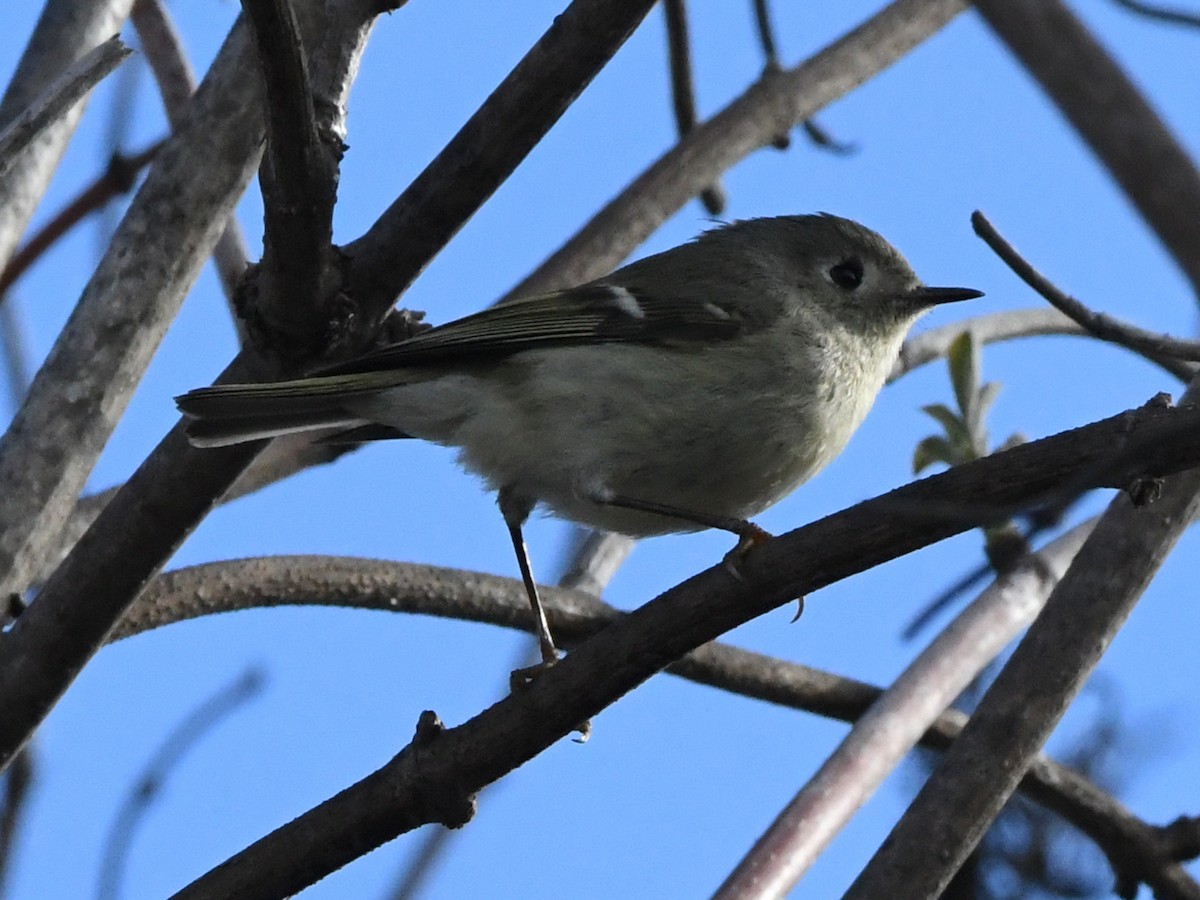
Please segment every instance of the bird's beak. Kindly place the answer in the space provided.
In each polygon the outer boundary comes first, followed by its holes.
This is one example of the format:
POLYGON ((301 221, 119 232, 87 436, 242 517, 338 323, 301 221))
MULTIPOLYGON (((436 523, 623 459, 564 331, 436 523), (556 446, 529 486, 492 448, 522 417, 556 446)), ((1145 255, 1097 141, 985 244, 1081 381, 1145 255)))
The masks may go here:
POLYGON ((973 289, 954 287, 936 287, 922 286, 913 290, 909 296, 916 304, 927 307, 972 299, 984 296, 983 292, 973 289))

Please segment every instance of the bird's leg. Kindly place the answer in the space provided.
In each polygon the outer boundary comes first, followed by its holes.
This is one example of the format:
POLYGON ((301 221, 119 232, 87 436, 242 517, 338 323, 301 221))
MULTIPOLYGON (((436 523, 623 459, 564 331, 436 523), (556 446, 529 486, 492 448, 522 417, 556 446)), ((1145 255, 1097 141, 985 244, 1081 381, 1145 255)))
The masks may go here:
POLYGON ((596 503, 655 514, 704 527, 726 531, 738 535, 738 542, 725 558, 725 565, 735 577, 742 578, 735 565, 753 548, 773 538, 770 533, 748 520, 680 508, 669 505, 606 492, 602 493, 597 492, 590 498, 596 503))
MULTIPOLYGON (((723 566, 737 581, 745 581, 739 567, 749 551, 771 539, 773 535, 752 522, 742 519, 683 509, 669 505, 605 492, 594 492, 590 498, 596 503, 664 516, 708 528, 723 530, 737 535, 738 543, 723 557, 723 566)), ((797 597, 798 608, 793 621, 799 618, 804 608, 804 596, 797 597)))
POLYGON ((558 654, 551 635, 548 623, 533 576, 526 546, 523 538, 522 527, 533 508, 534 503, 508 487, 499 490, 498 505, 509 531, 523 581, 531 606, 534 618, 534 632, 537 638, 541 657, 541 664, 515 671, 512 676, 512 684, 514 688, 524 684, 539 671, 557 662, 558 654))

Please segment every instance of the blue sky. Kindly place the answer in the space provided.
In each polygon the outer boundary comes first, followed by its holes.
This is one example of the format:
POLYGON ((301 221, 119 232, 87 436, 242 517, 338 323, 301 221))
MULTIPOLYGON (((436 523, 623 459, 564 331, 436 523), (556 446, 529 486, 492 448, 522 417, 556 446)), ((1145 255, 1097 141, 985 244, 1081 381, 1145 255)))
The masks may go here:
MULTIPOLYGON (((408 741, 421 709, 458 724, 495 699, 528 638, 481 625, 345 610, 281 609, 191 621, 105 649, 91 664, 37 736, 39 776, 13 882, 13 897, 78 897, 93 893, 103 841, 119 803, 153 750, 180 718, 251 665, 269 676, 265 694, 217 728, 178 768, 138 836, 128 865, 126 898, 162 897, 253 840, 379 766, 408 741)), ((859 150, 847 158, 815 150, 797 133, 790 151, 761 150, 725 176, 730 218, 824 210, 858 219, 890 238, 929 283, 980 287, 986 299, 934 312, 923 325, 1041 303, 973 236, 967 217, 977 207, 1058 284, 1095 307, 1181 336, 1195 332, 1196 306, 1182 277, 1085 147, 974 14, 965 14, 897 65, 819 115, 821 124, 859 150)), ((428 897, 692 896, 711 891, 845 731, 844 726, 659 676, 598 717, 588 745, 561 742, 492 789, 429 885, 428 897)), ((657 9, 538 148, 401 300, 440 322, 487 305, 520 279, 673 142, 661 13, 657 9)), ((494 500, 441 449, 410 442, 372 447, 214 512, 171 565, 273 553, 330 553, 401 559, 515 575, 516 566, 494 500)), ((336 224, 337 241, 355 238, 441 147, 566 4, 414 1, 378 23, 354 92, 336 224)), ((1199 765, 1194 534, 1187 534, 1101 665, 1101 676, 1116 690, 1133 730, 1136 772, 1121 795, 1137 814, 1159 823, 1189 812, 1199 765)), ((919 648, 898 638, 910 615, 980 559, 980 536, 970 533, 813 594, 798 624, 782 609, 737 630, 732 643, 869 681, 888 682, 919 648)), ((1094 420, 1177 388, 1154 368, 1114 348, 1066 338, 1039 338, 985 349, 984 377, 1004 384, 989 425, 996 442, 1017 431, 1035 438, 1094 420)), ((909 480, 912 448, 933 426, 918 407, 952 397, 943 366, 929 367, 888 388, 847 451, 822 474, 758 519, 768 530, 785 531, 909 480)), ((171 396, 210 381, 235 351, 234 335, 211 266, 194 288, 90 481, 96 490, 123 480, 176 419, 171 396)), ((1194 62, 1200 34, 1145 22, 1099 0, 1074 5, 1141 86, 1193 156, 1200 157, 1194 62)), ((692 3, 699 108, 710 115, 743 89, 761 68, 748 3, 692 3)), ((103 233, 91 222, 61 243, 15 290, 32 357, 44 356, 89 275, 103 233)), ((628 609, 715 562, 730 546, 725 534, 655 538, 638 546, 605 597, 628 609)), ((834 844, 793 895, 823 899, 845 888, 903 808, 918 772, 904 767, 834 844)), ((800 60, 879 8, 881 3, 774 4, 783 62, 800 60)), ((115 78, 98 91, 36 221, 44 221, 104 165, 115 78)), ((305 898, 382 897, 419 839, 407 835, 308 890, 305 898)), ((237 12, 236 3, 182 1, 172 7, 198 68, 206 66, 237 12)), ((557 576, 570 528, 542 518, 527 529, 535 567, 544 581, 557 576)), ((138 150, 165 130, 156 96, 143 70, 125 147, 138 150)), ((8 76, 34 23, 35 4, 14 4, 0 39, 0 74, 8 76)), ((666 249, 710 225, 695 202, 669 220, 637 253, 666 249)), ((252 195, 239 212, 255 257, 261 245, 261 209, 252 195)), ((1097 703, 1085 696, 1063 730, 1086 724, 1097 703)), ((1079 515, 1103 508, 1095 496, 1079 515)))

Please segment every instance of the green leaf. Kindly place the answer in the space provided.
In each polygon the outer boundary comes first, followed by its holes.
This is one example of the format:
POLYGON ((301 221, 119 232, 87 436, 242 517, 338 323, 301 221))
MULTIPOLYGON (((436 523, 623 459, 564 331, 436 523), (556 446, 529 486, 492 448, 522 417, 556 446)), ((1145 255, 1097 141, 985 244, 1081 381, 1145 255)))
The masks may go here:
POLYGON ((977 338, 971 330, 963 331, 950 345, 947 354, 948 365, 952 384, 959 407, 963 414, 964 421, 969 421, 979 388, 980 378, 980 364, 977 338))
POLYGON ((946 438, 936 435, 931 435, 921 440, 917 445, 914 451, 912 464, 914 474, 918 474, 926 468, 936 463, 954 464, 954 456, 952 447, 946 438))
POLYGON ((972 431, 976 430, 982 426, 988 412, 1002 388, 1002 384, 997 382, 987 382, 979 390, 975 404, 975 413, 976 421, 971 424, 972 431))
POLYGON ((936 420, 943 428, 950 441, 956 445, 970 445, 970 435, 965 424, 959 415, 941 403, 924 406, 922 410, 936 420))

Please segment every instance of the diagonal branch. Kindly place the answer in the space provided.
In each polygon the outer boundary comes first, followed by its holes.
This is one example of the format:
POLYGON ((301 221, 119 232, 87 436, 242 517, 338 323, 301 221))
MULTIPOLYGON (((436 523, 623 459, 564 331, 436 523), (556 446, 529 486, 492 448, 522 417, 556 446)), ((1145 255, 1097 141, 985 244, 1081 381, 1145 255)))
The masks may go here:
MULTIPOLYGON (((159 91, 167 118, 173 131, 181 127, 196 87, 194 72, 185 52, 182 40, 171 18, 163 0, 136 0, 130 17, 138 35, 140 45, 159 91)), ((248 254, 244 237, 235 216, 230 216, 213 252, 213 258, 226 299, 232 301, 236 286, 247 266, 248 254)), ((243 337, 239 326, 239 337, 243 337)))
POLYGON ((653 0, 574 0, 440 153, 363 236, 344 247, 351 264, 350 283, 369 320, 381 321, 398 297, 484 201, 499 187, 621 46, 653 6, 653 0))
MULTIPOLYGON (((858 900, 879 896, 883 890, 897 899, 937 896, 948 883, 994 819, 1182 533, 1200 509, 1200 469, 1193 468, 1165 479, 1161 497, 1143 508, 1122 493, 1114 499, 1048 601, 1044 611, 986 693, 968 725, 846 896, 858 900)), ((1140 879, 1150 873, 1122 872, 1121 880, 1140 879)), ((1194 403, 1197 392, 1189 388, 1183 402, 1194 403)))
MULTIPOLYGON (((0 128, 26 108, 66 69, 81 56, 119 31, 133 0, 47 0, 34 31, 0 103, 0 128)), ((41 198, 83 111, 83 104, 78 104, 52 127, 44 131, 35 148, 24 154, 7 176, 0 179, 0 269, 6 265, 26 228, 34 208, 41 198)))
POLYGON ((1081 302, 1062 291, 1027 261, 999 233, 988 219, 980 211, 972 213, 971 221, 976 233, 1001 259, 1013 272, 1057 309, 1098 339, 1123 346, 1148 358, 1166 356, 1193 362, 1200 362, 1200 342, 1179 339, 1166 334, 1156 334, 1090 309, 1081 302))
POLYGON ((799 66, 785 70, 768 70, 759 81, 712 118, 697 127, 639 176, 530 276, 508 293, 505 299, 581 284, 612 270, 643 240, 708 184, 752 152, 768 144, 829 103, 878 74, 936 32, 966 7, 965 0, 898 0, 799 66))
POLYGON ((163 146, 69 319, 30 388, 25 401, 0 445, 0 593, 21 592, 30 584, 166 330, 202 266, 257 162, 261 138, 260 98, 245 49, 245 30, 237 27, 231 35, 196 100, 195 114, 163 146))
POLYGON ((1200 175, 1193 161, 1134 84, 1076 16, 1059 0, 979 0, 974 4, 988 24, 1039 83, 1100 160, 1200 294, 1200 175))
POLYGON ((50 126, 68 114, 78 102, 133 52, 115 36, 96 47, 72 65, 57 79, 24 111, 0 131, 0 179, 5 177, 18 156, 50 126))
MULTIPOLYGON (((280 605, 330 605, 395 613, 431 614, 528 630, 527 599, 520 581, 480 573, 370 559, 303 556, 286 556, 223 561, 175 570, 154 578, 113 637, 124 637, 197 616, 280 605)), ((712 641, 667 668, 670 674, 748 697, 849 722, 859 720, 885 692, 871 685, 712 641)), ((1161 868, 1164 830, 1144 823, 1079 773, 1040 756, 1020 786, 1030 798, 1056 812, 1095 841, 1119 867, 1161 868)), ((594 635, 623 614, 585 591, 546 588, 545 601, 554 631, 570 647, 594 635)), ((966 717, 953 709, 936 717, 920 740, 926 746, 944 750, 960 732, 966 717)), ((1164 880, 1178 877, 1178 866, 1168 866, 1161 876, 1164 880)))
POLYGON ((1087 521, 1004 572, 917 656, 861 717, 835 750, 787 804, 714 895, 714 900, 785 896, 811 867, 821 852, 973 680, 1038 613, 1052 587, 1062 577, 1095 523, 1087 521))
POLYGON ((432 712, 422 716, 415 741, 381 769, 238 854, 178 894, 179 898, 289 895, 405 831, 434 820, 455 828, 471 819, 474 793, 528 760, 660 670, 706 642, 794 598, 951 535, 994 520, 997 509, 1027 504, 1069 479, 1085 476, 1095 484, 1121 484, 1138 475, 1163 475, 1200 463, 1200 409, 1150 406, 1006 451, 909 485, 768 542, 746 557, 737 580, 718 564, 615 622, 542 674, 528 688, 511 695, 457 728, 445 730, 432 712))

